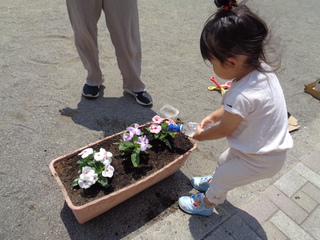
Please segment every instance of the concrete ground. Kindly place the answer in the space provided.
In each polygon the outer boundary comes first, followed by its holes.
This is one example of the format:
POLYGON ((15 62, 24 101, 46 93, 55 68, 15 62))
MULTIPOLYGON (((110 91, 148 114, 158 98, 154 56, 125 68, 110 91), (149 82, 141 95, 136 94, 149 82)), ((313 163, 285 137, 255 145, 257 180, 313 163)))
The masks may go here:
POLYGON ((195 193, 188 181, 190 177, 211 173, 215 167, 215 161, 228 145, 224 139, 198 144, 198 149, 193 152, 179 172, 83 225, 78 224, 65 202, 59 189, 48 168, 49 163, 56 158, 104 137, 123 130, 126 125, 136 122, 140 124, 150 121, 163 105, 170 104, 180 110, 179 117, 185 122, 198 121, 219 106, 221 98, 218 93, 208 91, 207 87, 212 85, 209 79, 213 74, 211 67, 203 62, 199 49, 199 38, 204 22, 215 9, 213 1, 169 0, 150 1, 139 0, 140 24, 143 51, 142 76, 154 101, 152 108, 138 106, 131 96, 123 95, 121 78, 108 31, 104 27, 103 16, 99 24, 99 41, 101 66, 105 74, 104 92, 98 100, 90 101, 80 95, 86 75, 75 49, 72 32, 67 15, 65 1, 33 0, 2 0, 0 4, 0 50, 1 81, 0 96, 1 101, 0 134, 0 184, 2 192, 0 214, 0 239, 212 239, 320 239, 319 224, 320 208, 319 129, 320 123, 319 100, 304 92, 304 85, 314 82, 320 75, 320 40, 319 12, 320 4, 319 0, 301 1, 296 0, 288 1, 272 0, 249 1, 248 5, 266 20, 272 31, 276 46, 275 52, 282 54, 282 67, 277 74, 281 82, 287 102, 288 111, 299 121, 300 129, 292 133, 294 148, 290 151, 284 168, 275 177, 236 189, 229 193, 227 202, 219 206, 212 217, 189 216, 178 210, 177 201, 180 196, 195 193))

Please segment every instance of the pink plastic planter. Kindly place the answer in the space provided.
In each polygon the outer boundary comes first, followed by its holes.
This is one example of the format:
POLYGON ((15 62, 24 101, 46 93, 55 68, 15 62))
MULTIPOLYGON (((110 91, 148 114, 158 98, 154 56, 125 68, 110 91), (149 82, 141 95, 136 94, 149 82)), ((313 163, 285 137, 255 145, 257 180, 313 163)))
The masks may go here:
POLYGON ((122 133, 118 133, 79 149, 67 155, 62 156, 54 160, 52 160, 49 167, 61 190, 65 199, 67 204, 73 212, 78 222, 82 224, 96 217, 112 208, 142 191, 162 180, 168 177, 179 170, 182 166, 192 151, 197 147, 195 142, 191 139, 189 140, 193 143, 193 147, 189 151, 182 155, 166 166, 160 170, 145 178, 120 190, 107 195, 101 198, 80 206, 75 206, 71 201, 64 186, 55 170, 54 165, 55 162, 60 161, 65 158, 67 158, 74 154, 75 152, 79 152, 85 149, 103 141, 108 138, 111 138, 122 133))

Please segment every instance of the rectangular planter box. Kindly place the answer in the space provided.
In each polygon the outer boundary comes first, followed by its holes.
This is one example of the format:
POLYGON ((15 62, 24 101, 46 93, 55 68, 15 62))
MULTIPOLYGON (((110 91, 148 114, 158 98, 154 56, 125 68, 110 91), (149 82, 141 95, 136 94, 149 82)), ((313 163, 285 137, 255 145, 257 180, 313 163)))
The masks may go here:
POLYGON ((151 175, 144 178, 120 190, 111 193, 101 198, 88 203, 81 206, 75 206, 72 202, 62 182, 54 168, 54 164, 57 162, 74 155, 79 152, 94 145, 114 136, 122 134, 122 132, 116 134, 103 139, 84 147, 77 150, 67 155, 62 156, 56 159, 51 161, 49 168, 50 168, 52 174, 56 180, 62 192, 67 204, 70 208, 74 214, 77 220, 80 224, 84 223, 92 219, 105 212, 124 201, 162 180, 168 177, 179 170, 182 166, 192 151, 197 147, 195 142, 190 138, 189 139, 193 145, 193 146, 189 151, 177 158, 173 161, 161 169, 151 175))

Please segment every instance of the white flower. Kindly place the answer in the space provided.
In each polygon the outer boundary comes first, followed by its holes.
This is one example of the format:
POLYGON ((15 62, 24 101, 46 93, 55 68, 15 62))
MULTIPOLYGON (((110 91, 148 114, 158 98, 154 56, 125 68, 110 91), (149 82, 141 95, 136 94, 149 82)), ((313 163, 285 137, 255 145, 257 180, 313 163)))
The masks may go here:
POLYGON ((114 171, 114 167, 110 165, 106 165, 105 168, 106 169, 102 172, 102 176, 105 177, 111 178, 113 175, 114 171))
POLYGON ((110 165, 112 161, 112 156, 113 156, 112 153, 109 152, 107 152, 111 154, 111 157, 110 155, 108 155, 103 159, 102 163, 106 166, 110 165))
POLYGON ((85 188, 86 189, 90 187, 91 185, 95 184, 98 179, 98 174, 96 174, 93 168, 87 166, 82 168, 82 172, 80 176, 79 177, 78 183, 81 188, 85 188))
POLYGON ((100 148, 100 152, 96 152, 94 155, 94 159, 97 161, 101 161, 105 158, 106 154, 106 150, 102 148, 100 148))
POLYGON ((114 155, 110 152, 106 151, 106 156, 105 154, 106 158, 112 158, 113 156, 114 155))
POLYGON ((100 161, 103 162, 107 160, 108 162, 109 160, 111 164, 113 154, 110 152, 109 152, 102 148, 100 148, 100 152, 98 152, 94 154, 94 158, 96 161, 100 161))
POLYGON ((88 148, 84 150, 77 155, 81 155, 82 158, 86 158, 87 157, 93 153, 93 149, 92 148, 88 148))

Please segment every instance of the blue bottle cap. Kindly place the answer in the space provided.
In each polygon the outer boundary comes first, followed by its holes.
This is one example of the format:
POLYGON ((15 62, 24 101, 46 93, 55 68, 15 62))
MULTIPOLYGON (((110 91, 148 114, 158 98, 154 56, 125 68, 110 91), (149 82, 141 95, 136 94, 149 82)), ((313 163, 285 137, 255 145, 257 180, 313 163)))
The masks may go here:
POLYGON ((174 132, 181 132, 181 129, 182 125, 180 124, 179 123, 176 127, 174 124, 170 124, 169 127, 169 131, 174 132))

